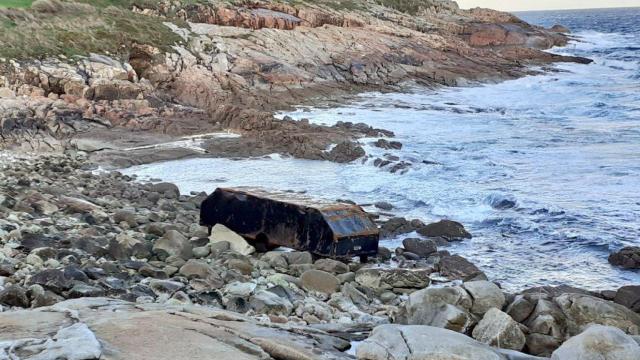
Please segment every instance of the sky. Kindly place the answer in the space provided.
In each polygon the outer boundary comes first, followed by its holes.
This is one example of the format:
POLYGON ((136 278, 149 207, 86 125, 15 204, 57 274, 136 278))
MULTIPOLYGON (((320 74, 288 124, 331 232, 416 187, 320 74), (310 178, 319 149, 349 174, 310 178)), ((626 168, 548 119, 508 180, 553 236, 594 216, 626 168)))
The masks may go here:
POLYGON ((569 9, 590 8, 621 7, 640 7, 640 0, 550 0, 456 0, 461 8, 485 7, 499 10, 510 11, 539 10, 569 9))

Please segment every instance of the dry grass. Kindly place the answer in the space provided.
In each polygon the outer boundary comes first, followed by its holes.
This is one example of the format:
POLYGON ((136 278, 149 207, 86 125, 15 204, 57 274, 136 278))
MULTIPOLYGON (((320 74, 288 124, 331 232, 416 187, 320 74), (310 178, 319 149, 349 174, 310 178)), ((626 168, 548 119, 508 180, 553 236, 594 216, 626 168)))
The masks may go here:
POLYGON ((157 18, 136 14, 124 8, 113 6, 99 7, 78 3, 61 3, 54 0, 37 0, 42 3, 36 8, 29 10, 0 10, 0 57, 11 58, 41 58, 57 55, 71 56, 76 55, 85 55, 90 52, 105 53, 126 56, 129 47, 132 43, 151 44, 167 50, 180 39, 157 18))

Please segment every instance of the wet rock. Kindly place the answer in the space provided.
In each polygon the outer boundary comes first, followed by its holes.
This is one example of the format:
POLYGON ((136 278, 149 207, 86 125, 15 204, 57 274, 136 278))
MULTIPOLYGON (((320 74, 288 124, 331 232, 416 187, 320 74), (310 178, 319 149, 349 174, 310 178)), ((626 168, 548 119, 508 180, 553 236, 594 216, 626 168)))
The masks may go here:
POLYGON ((626 307, 638 313, 640 312, 640 285, 631 285, 629 286, 623 286, 617 291, 613 301, 626 307))
POLYGON ((450 241, 466 239, 470 239, 472 237, 470 233, 466 231, 463 225, 457 222, 449 220, 442 220, 438 222, 426 225, 416 231, 421 235, 427 237, 441 237, 446 239, 450 241))
POLYGON ((441 275, 446 277, 450 280, 460 280, 464 281, 481 280, 485 280, 487 279, 486 275, 473 264, 461 256, 457 255, 447 255, 442 257, 438 265, 438 268, 441 275))
POLYGON ((570 33, 571 31, 570 29, 562 25, 558 24, 556 24, 550 28, 551 31, 559 33, 570 33))
POLYGON ((617 252, 613 253, 609 255, 608 260, 612 265, 619 266, 626 269, 640 269, 640 247, 634 246, 629 246, 631 247, 626 247, 617 252))
POLYGON ((403 246, 406 250, 419 256, 420 257, 425 258, 432 254, 437 253, 437 248, 436 244, 433 240, 427 239, 412 238, 408 238, 403 240, 403 246))
POLYGON ((390 219, 381 225, 380 230, 380 238, 389 238, 408 233, 415 231, 424 226, 424 223, 417 219, 409 221, 404 218, 396 217, 390 219))
POLYGON ((473 299, 473 304, 471 308, 471 312, 478 315, 482 315, 492 308, 502 309, 505 302, 505 297, 501 289, 493 283, 488 281, 473 281, 464 283, 464 287, 473 299))
POLYGON ((332 294, 338 291, 340 283, 339 279, 333 275, 327 272, 319 270, 306 270, 300 278, 301 285, 305 290, 309 291, 313 291, 326 294, 332 294))
POLYGON ((389 211, 393 210, 394 206, 388 202, 381 201, 379 202, 374 203, 374 204, 375 207, 382 210, 389 211))
POLYGON ((640 359, 640 347, 636 341, 618 328, 599 325, 591 325, 582 333, 569 339, 552 354, 551 360, 572 360, 595 359, 628 360, 640 359))
POLYGON ((384 139, 378 139, 374 144, 374 146, 384 149, 393 149, 397 150, 402 149, 402 143, 401 143, 397 141, 391 141, 384 139))
POLYGON ((338 144, 327 154, 328 160, 333 161, 339 163, 346 163, 351 162, 366 155, 365 150, 361 146, 354 142, 350 141, 346 141, 338 144))
POLYGON ((377 256, 379 260, 383 261, 387 261, 391 259, 392 258, 392 254, 391 250, 385 247, 381 246, 379 246, 377 256))
POLYGON ((525 336, 521 329, 519 324, 515 321, 507 314, 496 308, 490 308, 485 314, 473 330, 473 338, 479 341, 495 347, 520 351, 524 348, 526 340, 525 336))

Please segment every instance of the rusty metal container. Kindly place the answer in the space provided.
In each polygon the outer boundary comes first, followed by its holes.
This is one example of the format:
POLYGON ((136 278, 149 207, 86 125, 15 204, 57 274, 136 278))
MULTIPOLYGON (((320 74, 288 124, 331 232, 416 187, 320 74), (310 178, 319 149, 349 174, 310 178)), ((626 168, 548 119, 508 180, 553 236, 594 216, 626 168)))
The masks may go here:
POLYGON ((297 193, 283 192, 268 192, 260 189, 246 188, 218 188, 201 203, 200 224, 211 228, 217 224, 221 224, 242 236, 259 251, 264 251, 281 246, 303 251, 308 251, 320 257, 343 258, 358 256, 364 258, 376 255, 378 250, 379 234, 378 228, 363 209, 358 206, 315 199, 297 193))

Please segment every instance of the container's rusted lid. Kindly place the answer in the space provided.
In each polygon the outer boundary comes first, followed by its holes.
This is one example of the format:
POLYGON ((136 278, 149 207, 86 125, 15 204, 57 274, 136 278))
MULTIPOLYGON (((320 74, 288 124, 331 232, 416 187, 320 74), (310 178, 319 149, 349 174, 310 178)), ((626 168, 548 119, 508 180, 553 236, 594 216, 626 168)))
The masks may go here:
POLYGON ((379 231, 376 225, 362 208, 356 205, 336 202, 323 199, 313 198, 307 195, 295 192, 283 191, 268 191, 260 188, 242 187, 234 188, 219 188, 218 190, 228 194, 241 197, 248 196, 253 197, 290 204, 307 209, 314 209, 318 211, 334 233, 334 240, 338 240, 341 238, 368 235, 377 235, 379 231))

